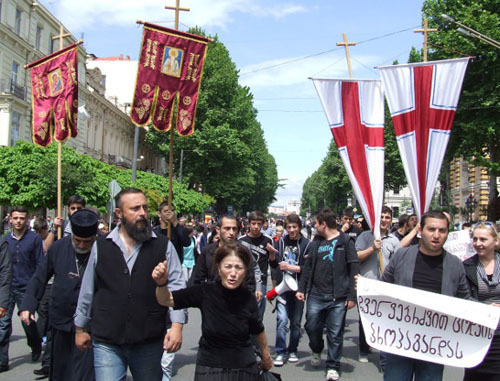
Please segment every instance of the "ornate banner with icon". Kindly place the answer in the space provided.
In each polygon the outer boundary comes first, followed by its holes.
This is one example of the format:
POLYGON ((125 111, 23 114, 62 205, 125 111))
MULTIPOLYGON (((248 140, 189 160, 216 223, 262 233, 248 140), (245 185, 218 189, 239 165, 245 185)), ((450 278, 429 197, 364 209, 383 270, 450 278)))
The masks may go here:
POLYGON ((30 69, 31 79, 32 101, 33 143, 45 147, 51 144, 53 136, 56 141, 63 142, 69 138, 77 136, 78 100, 77 48, 78 42, 25 66, 30 69))
POLYGON ((144 23, 144 31, 133 103, 131 111, 131 119, 136 125, 144 126, 150 123, 159 131, 166 131, 171 128, 172 114, 176 97, 178 100, 178 110, 176 124, 178 133, 183 136, 191 135, 194 131, 195 115, 205 56, 209 40, 203 37, 182 32, 147 23, 144 23))

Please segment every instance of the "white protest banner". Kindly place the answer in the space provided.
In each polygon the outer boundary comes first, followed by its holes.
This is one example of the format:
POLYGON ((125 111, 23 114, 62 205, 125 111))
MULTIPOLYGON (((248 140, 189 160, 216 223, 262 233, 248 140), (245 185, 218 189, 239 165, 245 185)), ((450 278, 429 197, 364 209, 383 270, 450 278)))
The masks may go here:
POLYGON ((449 233, 447 240, 444 245, 444 249, 450 253, 459 257, 463 261, 468 258, 474 255, 475 251, 473 247, 471 242, 471 238, 469 230, 463 230, 459 231, 454 231, 449 233))
POLYGON ((496 327, 500 318, 500 308, 480 303, 447 296, 360 277, 357 284, 358 307, 366 338, 369 345, 381 351, 426 361, 458 367, 473 367, 482 361, 488 349, 496 327))

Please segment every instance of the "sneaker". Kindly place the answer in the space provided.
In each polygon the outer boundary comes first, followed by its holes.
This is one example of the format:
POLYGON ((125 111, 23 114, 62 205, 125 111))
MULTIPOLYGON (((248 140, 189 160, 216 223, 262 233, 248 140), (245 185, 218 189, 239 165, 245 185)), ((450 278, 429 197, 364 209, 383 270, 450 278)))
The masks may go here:
POLYGON ((283 354, 278 354, 275 359, 274 362, 274 366, 278 366, 276 367, 282 366, 284 365, 285 357, 283 354))
POLYGON ((299 360, 296 353, 295 352, 291 352, 288 357, 288 362, 293 363, 295 363, 299 361, 299 360))
POLYGON ((364 363, 368 363, 369 360, 368 359, 367 355, 359 355, 359 359, 358 357, 359 362, 364 363))
POLYGON ((338 372, 337 371, 333 369, 329 369, 327 372, 326 377, 326 381, 334 381, 339 380, 340 377, 338 372))
POLYGON ((319 353, 312 352, 311 359, 311 365, 314 367, 318 367, 320 365, 321 361, 321 354, 319 353))

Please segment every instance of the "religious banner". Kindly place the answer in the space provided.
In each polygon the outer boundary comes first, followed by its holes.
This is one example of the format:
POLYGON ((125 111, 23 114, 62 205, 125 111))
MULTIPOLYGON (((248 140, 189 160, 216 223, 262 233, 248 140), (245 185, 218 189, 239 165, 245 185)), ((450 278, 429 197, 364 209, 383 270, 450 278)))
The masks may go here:
POLYGON ((440 364, 459 367, 474 367, 482 361, 488 350, 500 317, 500 308, 478 302, 456 298, 361 277, 357 281, 357 296, 358 308, 366 339, 369 345, 381 351, 440 364))
POLYGON ((428 209, 434 193, 436 184, 450 135, 452 125, 459 98, 463 80, 468 62, 468 57, 458 59, 379 67, 380 72, 393 122, 399 149, 408 183, 419 220, 428 209))
POLYGON ((77 55, 77 47, 80 43, 76 43, 25 66, 30 69, 31 78, 33 141, 36 145, 45 147, 51 144, 53 136, 56 141, 63 142, 69 138, 77 136, 78 100, 77 55))
POLYGON ((174 99, 178 100, 178 110, 176 124, 178 133, 184 137, 194 133, 195 115, 202 75, 204 60, 209 40, 203 37, 161 27, 145 22, 136 85, 131 113, 131 119, 136 125, 144 126, 150 123, 159 131, 166 131, 171 128, 172 114, 174 106, 174 99))
POLYGON ((350 80, 316 79, 312 78, 313 82, 322 104, 337 147, 357 198, 367 222, 377 238, 380 238, 380 217, 383 201, 384 179, 384 99, 380 81, 370 80, 350 80))

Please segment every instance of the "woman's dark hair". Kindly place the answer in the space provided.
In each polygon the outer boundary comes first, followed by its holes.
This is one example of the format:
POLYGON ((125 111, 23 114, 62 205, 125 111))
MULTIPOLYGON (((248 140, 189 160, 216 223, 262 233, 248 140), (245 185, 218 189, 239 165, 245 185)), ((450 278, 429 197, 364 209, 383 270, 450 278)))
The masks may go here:
POLYGON ((243 263, 245 267, 245 272, 248 272, 251 262, 251 254, 245 247, 240 244, 231 242, 226 244, 223 246, 219 246, 215 252, 213 259, 212 268, 213 274, 218 274, 218 270, 219 266, 225 257, 233 254, 239 258, 243 263))
POLYGON ((214 239, 217 234, 217 230, 216 227, 213 227, 211 231, 210 236, 208 242, 208 244, 210 244, 214 242, 214 239))

